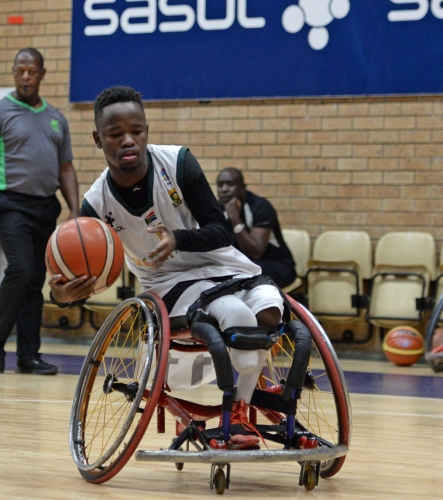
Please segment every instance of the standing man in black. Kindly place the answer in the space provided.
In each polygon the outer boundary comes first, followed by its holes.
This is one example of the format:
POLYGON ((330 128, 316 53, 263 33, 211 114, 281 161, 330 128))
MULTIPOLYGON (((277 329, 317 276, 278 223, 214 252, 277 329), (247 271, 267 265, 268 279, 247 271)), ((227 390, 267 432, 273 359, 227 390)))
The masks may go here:
POLYGON ((70 210, 69 219, 79 216, 79 200, 77 178, 72 162, 71 144, 67 120, 63 115, 39 96, 39 89, 46 72, 42 55, 35 48, 26 48, 19 51, 15 58, 12 70, 16 89, 0 101, 0 242, 8 264, 0 288, 0 373, 4 372, 5 356, 4 346, 15 324, 17 335, 17 372, 40 374, 57 374, 57 367, 43 361, 39 353, 40 345, 40 332, 43 301, 42 290, 46 275, 45 250, 48 239, 55 228, 62 207, 55 193, 59 188, 70 210))
POLYGON ((232 167, 228 167, 220 172, 217 178, 218 199, 223 208, 225 215, 231 223, 235 234, 235 246, 262 269, 262 273, 272 279, 282 289, 296 279, 295 263, 282 235, 276 211, 268 200, 258 196, 247 190, 241 171, 232 167))

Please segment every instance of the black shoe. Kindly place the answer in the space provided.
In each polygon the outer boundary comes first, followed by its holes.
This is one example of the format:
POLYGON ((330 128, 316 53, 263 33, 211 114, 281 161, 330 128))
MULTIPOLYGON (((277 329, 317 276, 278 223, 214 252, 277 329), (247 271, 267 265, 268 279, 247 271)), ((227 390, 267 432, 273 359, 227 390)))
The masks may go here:
POLYGON ((5 368, 5 356, 1 355, 1 352, 0 355, 0 373, 3 373, 5 368))
POLYGON ((38 355, 32 356, 27 356, 22 358, 18 360, 17 365, 16 373, 40 374, 41 375, 54 375, 58 373, 58 368, 41 360, 39 353, 38 355))

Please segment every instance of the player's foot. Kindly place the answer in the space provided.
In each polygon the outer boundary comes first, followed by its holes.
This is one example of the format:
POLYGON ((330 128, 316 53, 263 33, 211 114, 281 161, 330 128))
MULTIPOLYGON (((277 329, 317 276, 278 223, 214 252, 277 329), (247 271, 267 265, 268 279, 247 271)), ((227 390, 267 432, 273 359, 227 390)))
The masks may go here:
POLYGON ((210 447, 211 448, 217 450, 225 450, 228 448, 228 444, 224 441, 214 439, 210 439, 208 443, 210 447))
POLYGON ((240 424, 246 431, 255 433, 257 435, 252 435, 236 434, 231 436, 228 447, 234 450, 249 450, 260 449, 260 440, 261 436, 253 424, 250 423, 247 415, 249 407, 242 398, 242 400, 233 402, 230 424, 233 425, 240 424))
POLYGON ((231 436, 227 447, 231 450, 256 450, 260 449, 260 439, 258 436, 250 435, 242 435, 239 434, 231 436))
POLYGON ((58 368, 55 366, 45 362, 41 358, 39 354, 32 356, 26 356, 18 360, 17 365, 16 373, 38 374, 41 375, 54 375, 58 373, 58 368))

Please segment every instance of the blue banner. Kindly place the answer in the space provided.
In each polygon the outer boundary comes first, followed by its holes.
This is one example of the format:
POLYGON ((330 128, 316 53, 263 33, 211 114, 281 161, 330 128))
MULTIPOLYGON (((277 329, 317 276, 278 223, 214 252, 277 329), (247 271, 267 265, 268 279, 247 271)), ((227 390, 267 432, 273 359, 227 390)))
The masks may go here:
POLYGON ((272 0, 73 0, 70 98, 71 102, 90 102, 105 88, 115 85, 129 85, 141 92, 144 100, 196 100, 320 96, 344 96, 410 94, 434 94, 443 93, 443 0, 272 0))

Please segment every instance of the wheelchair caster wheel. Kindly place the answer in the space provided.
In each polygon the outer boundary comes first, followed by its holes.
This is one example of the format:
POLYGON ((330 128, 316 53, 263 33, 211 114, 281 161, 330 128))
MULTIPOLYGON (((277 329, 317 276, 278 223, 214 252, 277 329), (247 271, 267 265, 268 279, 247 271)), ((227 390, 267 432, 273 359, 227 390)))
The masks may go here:
POLYGON ((213 479, 213 485, 215 490, 217 494, 222 495, 224 492, 226 488, 226 477, 224 471, 220 468, 215 471, 213 479))
POLYGON ((303 485, 307 491, 310 491, 314 489, 317 483, 317 475, 316 470, 312 465, 308 464, 307 464, 305 468, 304 474, 303 477, 303 485))
MULTIPOLYGON (((178 462, 176 462, 175 465, 177 471, 182 471, 184 467, 184 463, 178 462)), ((183 451, 183 447, 180 447, 179 450, 182 451, 183 451)), ((175 439, 172 440, 175 441, 175 439)), ((189 451, 189 450, 190 449, 186 450, 189 451)))

